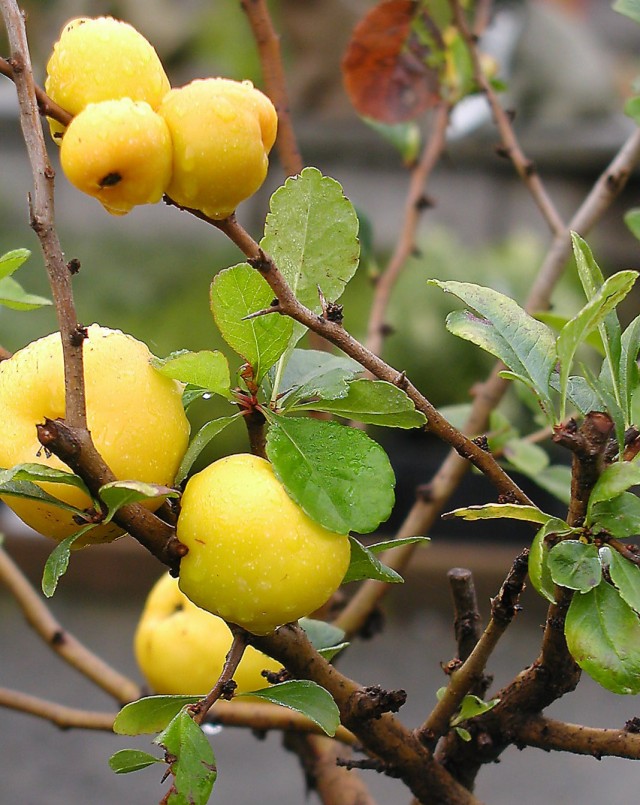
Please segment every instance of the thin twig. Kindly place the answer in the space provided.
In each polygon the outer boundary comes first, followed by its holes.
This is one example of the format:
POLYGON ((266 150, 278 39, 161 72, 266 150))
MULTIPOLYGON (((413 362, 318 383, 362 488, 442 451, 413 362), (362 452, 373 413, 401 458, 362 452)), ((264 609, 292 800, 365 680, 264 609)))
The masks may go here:
POLYGON ((480 638, 482 634, 481 618, 478 605, 472 571, 465 568, 453 568, 448 571, 447 575, 452 595, 454 606, 454 625, 456 640, 458 648, 458 658, 463 661, 467 659, 480 638))
POLYGON ((54 212, 54 172, 49 161, 45 145, 23 17, 15 0, 0 0, 11 51, 12 78, 15 84, 19 102, 21 126, 33 174, 34 192, 30 200, 31 224, 40 241, 54 301, 61 335, 64 360, 66 415, 68 422, 74 427, 87 428, 83 367, 83 331, 79 326, 74 303, 70 272, 67 266, 55 227, 54 212))
POLYGON ((526 720, 514 729, 514 743, 519 746, 533 746, 549 751, 564 751, 576 754, 589 755, 598 759, 608 756, 640 760, 640 733, 636 731, 632 732, 625 729, 597 728, 562 722, 541 716, 535 716, 526 720))
POLYGON ((555 234, 565 233, 565 224, 542 182, 535 166, 526 156, 522 150, 514 131, 510 117, 503 108, 495 91, 483 71, 477 47, 477 37, 470 29, 460 0, 449 0, 454 17, 455 24, 466 43, 472 63, 475 81, 487 98, 502 140, 503 149, 531 194, 551 231, 555 234))
POLYGON ((221 696, 232 695, 236 685, 232 681, 234 675, 247 647, 247 633, 238 627, 232 627, 233 641, 225 660, 221 673, 213 688, 205 698, 190 708, 195 722, 202 724, 212 706, 221 696))
POLYGON ((285 174, 289 176, 300 174, 303 164, 291 118, 285 71, 282 60, 279 37, 275 29, 265 0, 240 0, 241 5, 246 14, 257 44, 266 90, 278 113, 278 131, 276 146, 285 174))
POLYGON ((116 715, 115 713, 91 711, 70 707, 19 691, 2 687, 0 691, 0 707, 10 709, 41 718, 48 721, 62 729, 83 729, 112 732, 113 725, 116 715))
POLYGON ((451 718, 459 707, 465 695, 469 693, 474 685, 482 681, 487 662, 499 640, 510 624, 517 611, 519 598, 523 588, 527 572, 528 558, 528 548, 517 557, 496 598, 492 600, 492 616, 483 634, 462 666, 452 673, 447 689, 425 722, 415 733, 427 747, 433 747, 438 739, 447 732, 451 718))
POLYGON ((392 291, 407 261, 414 249, 417 228, 422 212, 426 206, 425 189, 428 179, 441 156, 446 144, 446 132, 449 120, 450 106, 444 102, 436 108, 432 132, 424 148, 420 160, 412 171, 410 184, 405 204, 402 228, 394 251, 385 270, 376 281, 368 325, 367 348, 374 354, 381 355, 385 328, 384 319, 392 291))
MULTIPOLYGON (((56 120, 66 127, 71 121, 73 116, 53 101, 40 86, 35 85, 35 93, 40 113, 41 114, 56 120)), ((7 60, 0 56, 0 74, 4 75, 12 80, 15 80, 13 65, 7 60)))
POLYGON ((126 703, 140 697, 141 691, 138 685, 114 669, 86 647, 56 620, 40 596, 20 569, 3 548, 0 548, 0 581, 4 584, 20 606, 28 622, 49 647, 71 666, 77 670, 120 703, 126 703))

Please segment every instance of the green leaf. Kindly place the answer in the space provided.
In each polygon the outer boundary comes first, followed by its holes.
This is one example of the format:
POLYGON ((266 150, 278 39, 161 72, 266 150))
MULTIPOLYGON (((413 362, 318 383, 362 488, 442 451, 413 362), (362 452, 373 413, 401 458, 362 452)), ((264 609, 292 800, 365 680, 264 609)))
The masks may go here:
POLYGON ((394 427, 406 429, 420 427, 426 423, 426 418, 422 412, 416 410, 413 403, 403 390, 386 381, 359 379, 349 383, 347 396, 336 399, 311 401, 293 406, 298 410, 315 410, 331 413, 337 416, 379 426, 394 427))
POLYGON ((221 352, 205 350, 197 352, 192 352, 184 350, 173 354, 164 359, 153 358, 152 363, 155 368, 165 376, 227 398, 231 398, 230 385, 230 373, 227 359, 221 352))
MULTIPOLYGON (((567 398, 581 414, 585 415, 590 412, 601 408, 603 404, 600 396, 595 389, 592 388, 585 378, 578 376, 570 376, 567 380, 567 387, 566 392, 567 398)), ((559 374, 555 372, 551 375, 550 382, 551 388, 559 392, 561 387, 559 374)))
POLYGON ((617 0, 612 5, 613 10, 634 20, 635 22, 640 23, 640 0, 617 0))
POLYGON ((594 506, 599 503, 616 497, 631 487, 640 484, 640 464, 635 462, 626 462, 622 461, 611 465, 602 472, 593 488, 589 500, 586 521, 587 526, 591 524, 593 515, 592 511, 594 506))
POLYGON ((365 123, 393 146, 399 153, 404 163, 409 166, 413 165, 419 156, 421 144, 421 135, 420 128, 415 121, 411 121, 395 124, 388 124, 382 123, 372 118, 360 117, 365 123))
POLYGON ((56 506, 64 510, 74 514, 83 515, 83 510, 80 509, 54 497, 46 492, 39 486, 31 482, 25 481, 9 481, 0 484, 0 494, 3 495, 39 501, 56 506))
POLYGON ((571 467, 564 465, 553 465, 546 468, 535 476, 531 476, 531 479, 540 487, 567 505, 570 501, 571 493, 570 487, 571 481, 571 467))
MULTIPOLYGON (((571 316, 562 315, 554 311, 539 311, 535 313, 535 318, 545 323, 555 331, 558 332, 570 321, 571 316)), ((598 331, 594 330, 586 336, 584 344, 589 346, 597 352, 602 357, 605 353, 601 338, 598 331)))
POLYGON ((543 524, 553 518, 534 506, 505 503, 492 503, 455 509, 442 515, 443 519, 457 517, 472 521, 477 520, 504 518, 520 520, 543 524))
POLYGON ((623 492, 621 495, 596 503, 591 507, 590 516, 590 528, 595 531, 600 528, 604 529, 615 537, 622 539, 640 534, 640 498, 631 492, 623 492))
POLYGON ((53 596, 57 588, 59 581, 66 572, 69 564, 71 548, 74 542, 87 532, 96 527, 96 524, 88 524, 60 542, 51 552, 44 565, 41 586, 44 595, 48 598, 53 596))
MULTIPOLYGON (((305 402, 310 399, 319 399, 328 400, 346 397, 349 391, 348 383, 364 371, 361 365, 346 356, 337 356, 320 350, 295 349, 291 353, 277 384, 277 388, 283 390, 279 401, 280 405, 286 409, 299 402, 305 402)), ((276 388, 275 376, 273 386, 276 388)))
POLYGON ((539 594, 550 602, 555 604, 555 586, 548 565, 548 558, 550 550, 549 537, 561 537, 573 531, 564 521, 552 517, 537 533, 531 545, 528 562, 529 577, 534 588, 539 594))
POLYGON ((146 752, 132 749, 125 749, 117 752, 109 758, 109 767, 117 774, 125 774, 143 769, 157 763, 162 763, 163 761, 146 752))
POLYGON ((163 732, 154 739, 154 743, 163 746, 175 759, 170 765, 174 780, 175 794, 168 799, 174 805, 207 805, 217 774, 213 751, 200 726, 194 722, 189 713, 183 710, 173 719, 163 732))
POLYGON ((363 579, 372 579, 388 583, 403 583, 404 579, 394 570, 386 565, 377 558, 376 554, 388 549, 407 544, 413 544, 421 542, 429 542, 429 538, 423 537, 412 537, 385 541, 367 547, 354 538, 350 536, 351 552, 350 564, 343 579, 342 584, 363 579))
POLYGON ((201 700, 202 696, 180 695, 157 695, 142 698, 136 701, 124 705, 116 717, 113 727, 113 733, 130 736, 157 733, 165 728, 185 706, 194 704, 201 700))
POLYGON ((597 586, 600 582, 602 577, 602 569, 597 547, 593 544, 586 544, 578 540, 564 540, 551 549, 548 556, 548 564, 552 579, 558 585, 585 593, 597 586))
POLYGON ((124 506, 140 502, 144 500, 160 498, 174 498, 179 497, 179 492, 169 487, 137 481, 112 481, 100 487, 99 493, 102 500, 108 508, 108 513, 104 522, 110 522, 117 510, 124 506))
POLYGON ((470 742, 472 739, 471 733, 467 730, 461 727, 455 727, 454 729, 457 735, 465 742, 470 742))
MULTIPOLYGON (((37 463, 24 463, 5 470, 0 470, 0 491, 4 492, 4 486, 14 481, 25 481, 35 483, 47 483, 60 484, 72 486, 80 490, 91 499, 91 494, 82 479, 78 476, 71 472, 37 463)), ((73 511, 78 511, 74 506, 73 511)))
POLYGON ((638 368, 637 359, 640 348, 640 316, 637 316, 627 327, 622 335, 621 342, 620 379, 620 392, 625 415, 625 424, 629 424, 633 421, 632 412, 632 401, 633 393, 640 383, 640 372, 638 368))
POLYGON ((51 305, 51 300, 40 296, 27 293, 18 282, 11 277, 5 277, 0 280, 0 304, 11 309, 22 311, 32 310, 51 305))
POLYGON ((327 421, 278 416, 272 417, 267 436, 267 453, 276 475, 291 497, 313 519, 331 531, 343 534, 353 530, 362 533, 373 531, 390 515, 394 502, 395 475, 384 449, 361 431, 327 421))
POLYGON ((464 721, 478 716, 490 711, 499 703, 500 699, 493 699, 485 702, 477 696, 472 694, 467 694, 463 699, 457 714, 451 721, 451 726, 456 726, 464 721))
MULTIPOLYGON (((635 208, 628 210, 624 217, 624 222, 634 236, 640 241, 640 208, 635 208)), ((633 114, 630 115, 636 119, 640 119, 640 98, 636 97, 627 102, 627 107, 625 107, 625 111, 629 114, 628 107, 632 100, 633 103, 633 114)))
POLYGON ((529 477, 534 477, 545 469, 546 469, 549 463, 549 458, 547 454, 540 446, 527 441, 523 439, 511 439, 503 446, 503 453, 505 457, 513 467, 529 477))
POLYGON ((212 313, 222 336, 229 345, 253 367, 255 381, 258 385, 270 367, 277 362, 287 347, 293 333, 293 320, 286 316, 275 313, 247 319, 251 314, 270 308, 274 299, 274 293, 260 273, 245 262, 219 272, 211 284, 210 298, 212 313))
POLYGON ((568 648, 579 666, 604 688, 619 694, 640 694, 640 621, 637 614, 622 598, 615 588, 603 580, 600 584, 587 593, 574 595, 568 611, 565 624, 565 632, 568 648))
POLYGON ((345 640, 345 632, 337 627, 324 621, 304 617, 299 620, 299 624, 305 631, 310 641, 316 650, 328 661, 329 661, 338 653, 349 645, 345 640))
MULTIPOLYGON (((628 295, 638 276, 636 271, 622 271, 608 278, 592 295, 583 309, 563 327, 557 339, 557 352, 560 363, 560 391, 562 400, 561 419, 564 419, 569 374, 577 348, 584 340, 587 334, 597 327, 605 326, 605 321, 620 302, 628 295)), ((609 345, 612 355, 617 354, 619 361, 619 334, 614 348, 604 340, 606 352, 609 345)), ((614 390, 618 388, 618 366, 614 360, 614 390)))
POLYGON ((622 556, 615 550, 608 546, 604 546, 599 550, 603 560, 608 565, 611 580, 619 592, 622 598, 636 613, 640 613, 640 567, 622 556))
POLYGON ((232 415, 212 420, 203 425, 192 439, 176 473, 175 484, 179 485, 186 477, 195 461, 202 451, 209 443, 213 439, 229 425, 243 415, 239 412, 232 415))
POLYGON ((4 255, 0 256, 0 279, 12 275, 31 255, 31 251, 27 249, 17 249, 5 253, 4 255))
MULTIPOLYGON (((304 169, 299 176, 289 178, 272 196, 261 246, 274 260, 300 302, 318 313, 321 308, 318 287, 328 301, 336 301, 355 272, 358 264, 359 252, 357 215, 351 202, 344 196, 340 184, 333 179, 323 176, 318 169, 311 167, 304 169)), ((293 343, 299 339, 306 329, 297 323, 294 327, 293 343)))
POLYGON ((338 707, 330 693, 314 682, 306 680, 292 680, 271 686, 267 688, 243 694, 238 694, 237 698, 244 696, 257 697, 298 712, 304 715, 316 724, 329 736, 334 736, 340 723, 340 715, 338 707))
POLYGON ((477 317, 467 312, 457 311, 447 318, 447 327, 451 332, 477 344, 504 362, 511 371, 524 379, 536 392, 547 407, 551 407, 549 396, 549 379, 556 362, 555 340, 549 328, 529 315, 515 302, 508 297, 492 289, 468 283, 454 282, 441 282, 431 279, 430 284, 435 284, 447 293, 453 293, 481 317, 477 317))
MULTIPOLYGON (((572 232, 572 246, 579 277, 588 300, 596 298, 604 284, 604 277, 587 243, 576 233, 572 232)), ((621 352, 621 328, 615 311, 610 311, 598 327, 605 351, 606 358, 611 370, 614 389, 619 388, 619 371, 621 352)))

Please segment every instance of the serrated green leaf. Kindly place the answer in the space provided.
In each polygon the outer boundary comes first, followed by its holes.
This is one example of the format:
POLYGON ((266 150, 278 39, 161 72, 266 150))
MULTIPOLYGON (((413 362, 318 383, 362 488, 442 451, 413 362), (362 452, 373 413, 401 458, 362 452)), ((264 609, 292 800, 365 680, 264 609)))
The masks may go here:
MULTIPOLYGON (((567 398, 580 413, 584 415, 592 411, 601 409, 603 404, 600 396, 595 389, 590 386, 586 379, 580 376, 570 376, 567 381, 567 388, 566 390, 567 398)), ((561 388, 559 374, 555 372, 551 374, 550 383, 551 388, 559 392, 561 388)))
POLYGON ((157 733, 165 729, 172 720, 185 706, 194 704, 201 700, 202 696, 178 695, 158 695, 146 697, 124 705, 116 717, 113 727, 113 733, 130 736, 157 733))
POLYGON ((427 420, 423 413, 416 410, 414 404, 403 390, 386 381, 359 379, 349 383, 347 396, 338 399, 318 400, 293 406, 296 410, 314 410, 326 412, 345 418, 373 425, 408 429, 423 426, 427 420))
POLYGON ((567 614, 565 625, 565 635, 570 652, 580 667, 602 686, 616 694, 640 694, 640 621, 637 614, 622 598, 616 588, 604 581, 587 593, 574 595, 567 614))
POLYGON ((622 461, 611 465, 603 471, 596 482, 590 495, 586 519, 586 524, 590 526, 593 516, 592 511, 595 504, 613 499, 633 486, 640 484, 640 464, 636 462, 626 462, 622 461))
MULTIPOLYGON (((638 274, 633 271, 622 271, 610 277, 590 296, 589 300, 582 310, 563 327, 557 339, 557 352, 560 365, 561 420, 565 417, 568 378, 576 350, 588 333, 595 329, 604 327, 606 332, 611 332, 613 328, 605 324, 616 307, 628 294, 636 281, 638 274)), ((605 340, 605 333, 601 332, 607 356, 611 353, 614 370, 613 380, 616 393, 619 386, 619 329, 614 345, 605 340)))
POLYGON ((340 715, 338 707, 330 693, 314 682, 306 680, 291 680, 262 689, 244 694, 238 694, 238 698, 245 695, 260 698, 273 703, 278 704, 298 712, 304 715, 316 724, 329 736, 334 736, 340 723, 340 715))
POLYGON ((367 533, 374 530, 390 515, 394 502, 395 475, 384 449, 361 431, 332 422, 280 416, 272 417, 267 437, 267 453, 276 475, 294 501, 313 519, 331 531, 343 534, 353 531, 367 533))
MULTIPOLYGON (((328 301, 336 301, 341 295, 345 286, 357 269, 359 255, 358 230, 358 218, 352 203, 344 196, 341 185, 332 178, 324 177, 317 168, 307 167, 298 176, 290 178, 272 195, 261 246, 274 260, 300 302, 312 310, 319 312, 321 308, 318 287, 328 301)), ((294 327, 293 343, 299 339, 306 329, 297 323, 294 327)))
POLYGON ((311 398, 317 398, 328 400, 347 396, 349 389, 348 383, 364 371, 362 366, 346 356, 339 356, 319 350, 295 349, 289 355, 287 362, 276 383, 275 373, 273 379, 273 387, 281 390, 279 404, 285 409, 299 402, 303 402, 311 398))
MULTIPOLYGON (((627 211, 624 216, 624 222, 633 235, 640 240, 640 208, 634 208, 627 211)), ((634 114, 631 116, 635 118, 636 112, 640 120, 640 98, 633 98, 627 104, 628 106, 631 101, 633 101, 634 114)))
POLYGON ((170 765, 174 780, 175 794, 170 795, 168 802, 177 805, 207 805, 217 774, 214 753, 200 726, 196 723, 184 709, 174 718, 166 728, 154 741, 165 748, 169 754, 176 758, 170 765))
POLYGON ((555 604, 555 586, 548 565, 548 558, 550 549, 548 538, 553 535, 560 537, 570 533, 572 529, 563 521, 552 517, 537 533, 532 542, 528 560, 528 569, 529 577, 534 588, 539 594, 550 602, 555 604))
POLYGON ((456 517, 471 521, 478 520, 504 518, 520 520, 543 524, 553 518, 536 507, 516 504, 491 503, 455 509, 442 515, 443 519, 456 517))
POLYGON ((556 362, 555 339, 548 327, 528 314, 513 300, 497 291, 470 283, 452 282, 441 282, 431 279, 430 284, 435 284, 447 293, 452 293, 482 318, 458 311, 447 318, 447 326, 452 332, 476 343, 504 362, 513 373, 526 379, 547 407, 551 407, 549 395, 549 379, 556 362))
POLYGON ((564 540, 549 550, 548 565, 553 581, 560 586, 585 593, 597 586, 602 578, 602 569, 597 547, 593 544, 586 544, 578 540, 564 540))
POLYGON ((82 536, 89 531, 97 526, 95 524, 88 524, 60 542, 51 552, 44 565, 41 586, 43 594, 48 598, 53 596, 57 588, 58 583, 67 570, 69 564, 72 545, 82 536))
POLYGON ((617 0, 613 4, 612 8, 619 13, 628 17, 638 23, 640 23, 640 0, 617 0))
POLYGON ((255 381, 258 385, 269 368, 277 362, 287 347, 293 332, 293 320, 277 313, 246 319, 251 314, 270 308, 274 299, 273 291, 258 271, 245 262, 219 272, 211 283, 210 299, 212 312, 223 339, 254 368, 255 381))
POLYGON ((52 305, 52 301, 44 297, 27 293, 18 282, 11 277, 6 276, 0 279, 0 305, 19 311, 26 311, 52 305))
POLYGON ((12 275, 31 255, 31 251, 27 249, 16 249, 5 253, 0 258, 0 279, 12 275))
POLYGON ((546 469, 549 464, 549 458, 547 454, 540 446, 527 441, 523 439, 511 439, 503 446, 503 453, 505 457, 513 467, 529 477, 532 477, 546 469))
POLYGON ((364 122, 397 150, 406 165, 411 166, 418 158, 422 142, 420 128, 415 121, 411 121, 395 124, 388 124, 380 122, 371 118, 361 117, 364 122))
POLYGON ((622 556, 615 550, 608 546, 603 546, 600 550, 603 562, 607 563, 611 580, 624 600, 636 613, 640 613, 640 567, 622 556))
POLYGON ((221 417, 217 419, 207 422, 193 437, 181 462, 175 477, 175 484, 178 485, 184 480, 196 460, 202 451, 209 443, 213 439, 229 425, 243 415, 240 412, 226 417, 221 417))
POLYGON ((105 522, 110 521, 119 508, 124 506, 140 502, 144 500, 160 498, 174 498, 179 497, 179 493, 174 489, 162 485, 146 483, 139 481, 128 480, 110 482, 100 487, 99 493, 102 500, 108 508, 108 512, 105 522))
POLYGON ((109 767, 117 774, 125 774, 146 768, 154 764, 164 762, 159 758, 157 758, 150 754, 139 750, 129 749, 125 749, 117 752, 109 758, 109 767))
POLYGON ((622 539, 640 534, 640 499, 635 494, 624 491, 621 495, 596 503, 591 507, 590 518, 590 527, 594 530, 601 528, 618 538, 622 539))
POLYGON ((182 351, 173 354, 164 359, 153 358, 152 364, 162 374, 183 383, 203 389, 207 392, 219 395, 227 399, 231 398, 230 385, 230 374, 229 367, 226 357, 219 351, 202 350, 198 352, 182 351))

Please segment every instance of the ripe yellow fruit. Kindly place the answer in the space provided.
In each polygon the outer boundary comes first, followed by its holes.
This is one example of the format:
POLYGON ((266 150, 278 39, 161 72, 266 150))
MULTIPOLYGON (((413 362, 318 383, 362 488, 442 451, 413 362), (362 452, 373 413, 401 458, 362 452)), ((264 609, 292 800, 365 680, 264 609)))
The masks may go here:
MULTIPOLYGON (((91 103, 127 97, 146 102, 155 110, 171 86, 154 48, 137 30, 127 23, 108 17, 74 19, 66 24, 47 64, 46 93, 59 105, 74 116, 91 103)), ((53 140, 60 142, 65 129, 59 122, 49 120, 53 140)))
MULTIPOLYGON (((145 344, 124 333, 94 325, 87 328, 88 338, 83 342, 88 426, 97 449, 118 479, 135 480, 164 485, 171 484, 188 443, 189 425, 183 410, 180 385, 161 374, 150 365, 151 354, 145 344)), ((21 463, 38 463, 53 467, 68 469, 59 459, 44 452, 37 438, 36 425, 46 418, 55 419, 65 417, 65 403, 62 346, 59 332, 31 343, 0 364, 0 410, 3 416, 0 431, 0 467, 9 468, 21 463)), ((79 530, 71 513, 49 504, 13 496, 2 496, 4 500, 24 522, 44 535, 60 540, 79 530)), ((66 485, 42 483, 42 489, 80 509, 88 507, 91 501, 79 489, 66 485)), ((92 529, 74 545, 78 547, 87 544, 109 541, 122 534, 122 529, 114 524, 92 529)))
MULTIPOLYGON (((160 694, 206 694, 211 690, 218 679, 232 642, 232 635, 224 621, 192 603, 179 589, 177 580, 166 573, 153 587, 148 597, 134 637, 134 651, 139 667, 152 690, 160 694)), ((268 683, 261 673, 262 669, 277 672, 282 667, 275 661, 248 645, 233 678, 237 684, 236 693, 243 693, 267 687, 268 683)))
POLYGON ((165 121, 145 102, 135 102, 128 98, 90 104, 72 120, 63 139, 60 156, 63 170, 70 182, 80 190, 99 200, 108 212, 117 215, 127 214, 135 205, 159 202, 170 180, 172 163, 171 137, 165 121))
POLYGON ((332 533, 308 517, 288 495, 276 477, 269 462, 253 455, 239 454, 220 459, 190 479, 185 489, 177 525, 177 536, 190 550, 181 561, 179 583, 182 590, 195 604, 255 634, 267 634, 279 626, 310 614, 325 603, 341 583, 350 561, 350 547, 347 535, 332 533))
POLYGON ((217 220, 227 217, 234 211, 239 203, 254 194, 263 183, 268 170, 268 154, 274 142, 277 129, 277 114, 270 100, 248 82, 238 82, 219 78, 197 79, 182 88, 171 90, 165 97, 158 110, 168 124, 173 144, 173 171, 167 194, 178 204, 201 211, 210 218, 217 220))

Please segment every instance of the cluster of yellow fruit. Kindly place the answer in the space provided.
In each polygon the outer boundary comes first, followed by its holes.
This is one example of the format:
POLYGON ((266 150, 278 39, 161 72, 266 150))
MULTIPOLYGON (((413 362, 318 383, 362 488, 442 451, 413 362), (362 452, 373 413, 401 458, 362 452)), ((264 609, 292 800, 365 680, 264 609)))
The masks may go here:
MULTIPOLYGON (((308 517, 286 492, 267 460, 241 453, 220 459, 189 479, 185 488, 176 533, 189 550, 181 562, 179 583, 183 592, 197 605, 256 634, 265 634, 320 608, 341 583, 350 560, 349 536, 330 532, 308 517)), ((189 425, 181 402, 182 385, 154 370, 147 346, 122 332, 91 325, 83 345, 88 427, 96 447, 117 478, 171 486, 188 443, 189 425)), ((0 364, 0 409, 4 413, 0 433, 0 468, 35 462, 62 469, 66 468, 55 456, 43 453, 37 438, 36 424, 65 416, 64 368, 60 334, 56 333, 33 342, 0 364)), ((44 500, 17 496, 15 492, 1 497, 23 521, 44 535, 60 540, 79 530, 72 513, 44 500)), ((91 500, 75 486, 40 482, 42 489, 80 510, 92 506, 91 500)), ((74 543, 74 547, 110 541, 124 533, 116 524, 98 525, 74 543)))
POLYGON ((277 114, 271 101, 250 83, 219 78, 197 79, 182 88, 172 89, 159 58, 150 43, 130 25, 109 17, 72 19, 64 28, 48 62, 45 89, 50 98, 74 116, 67 128, 50 119, 51 134, 61 145, 61 165, 67 177, 80 190, 98 199, 109 212, 118 216, 128 212, 136 205, 158 202, 165 192, 178 205, 198 210, 216 221, 230 215, 240 202, 254 194, 266 178, 269 154, 277 133, 277 114))

